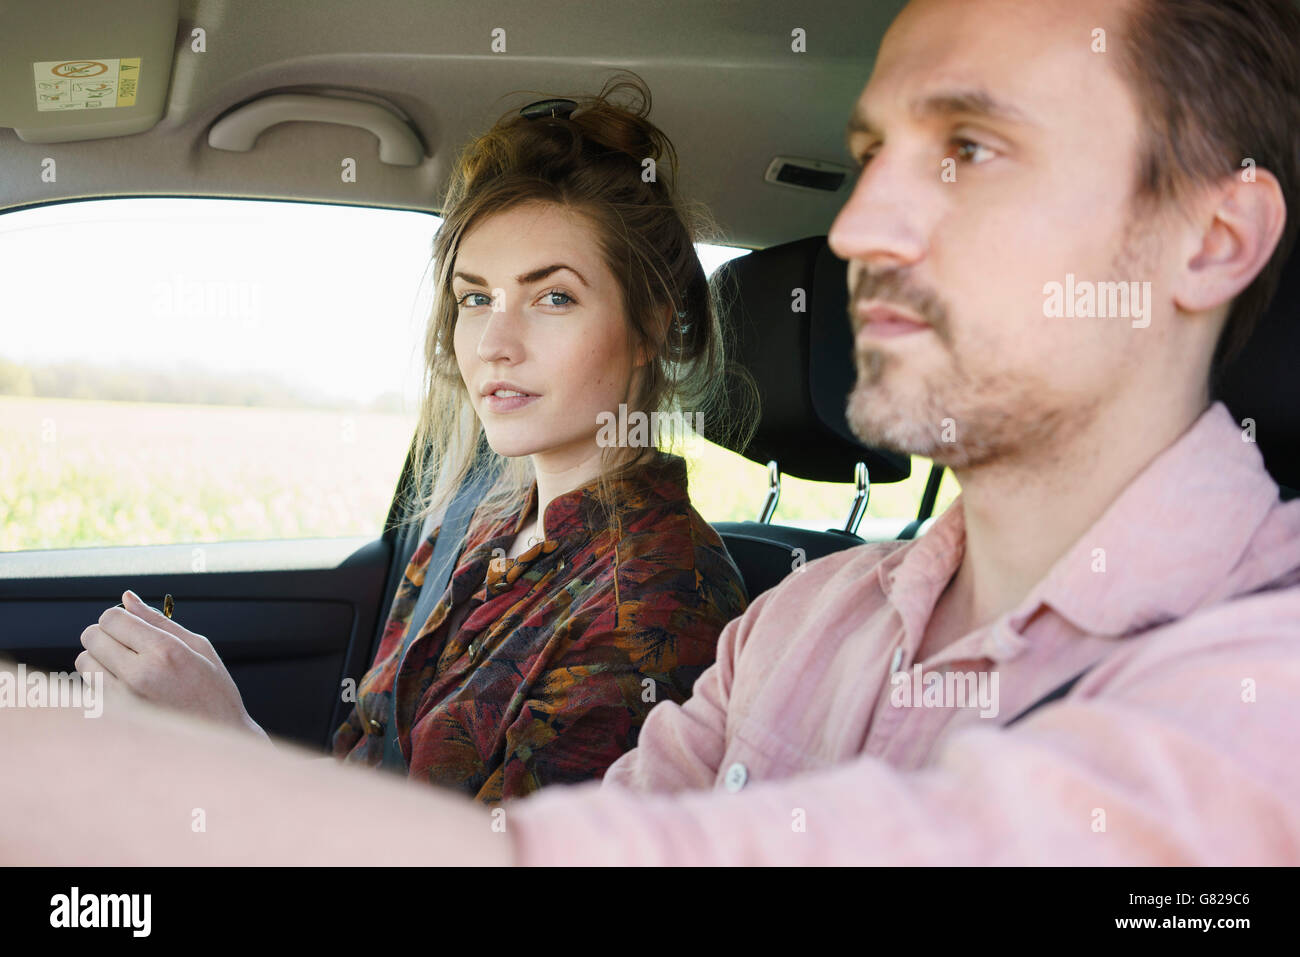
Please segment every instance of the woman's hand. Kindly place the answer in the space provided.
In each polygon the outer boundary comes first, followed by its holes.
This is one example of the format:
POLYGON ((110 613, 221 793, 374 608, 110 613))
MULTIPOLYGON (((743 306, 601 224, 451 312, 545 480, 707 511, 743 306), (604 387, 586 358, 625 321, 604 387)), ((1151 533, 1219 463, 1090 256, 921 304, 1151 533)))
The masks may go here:
POLYGON ((194 714, 224 724, 233 725, 267 737, 245 710, 240 693, 206 636, 191 632, 146 604, 129 589, 123 596, 123 607, 108 608, 96 623, 83 630, 80 641, 86 650, 76 658, 75 669, 84 676, 102 670, 107 693, 123 687, 146 701, 194 714))

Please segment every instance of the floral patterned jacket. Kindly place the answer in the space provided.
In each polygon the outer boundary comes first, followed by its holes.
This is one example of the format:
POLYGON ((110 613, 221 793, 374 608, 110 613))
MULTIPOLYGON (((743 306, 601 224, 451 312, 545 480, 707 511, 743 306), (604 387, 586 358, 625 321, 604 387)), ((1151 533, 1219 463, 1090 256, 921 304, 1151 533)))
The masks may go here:
POLYGON ((741 575, 716 532, 690 505, 684 459, 663 452, 613 483, 614 521, 599 507, 594 482, 557 497, 547 506, 543 525, 547 538, 512 560, 503 557, 536 502, 536 485, 521 512, 494 524, 474 517, 448 588, 401 661, 402 645, 434 545, 437 529, 417 548, 400 583, 373 665, 359 684, 355 708, 333 737, 333 754, 350 763, 379 766, 395 693, 398 738, 411 778, 459 789, 490 805, 559 782, 571 783, 601 777, 610 763, 635 746, 648 711, 664 698, 683 704, 697 678, 715 659, 717 639, 725 623, 744 612, 748 601, 741 575))

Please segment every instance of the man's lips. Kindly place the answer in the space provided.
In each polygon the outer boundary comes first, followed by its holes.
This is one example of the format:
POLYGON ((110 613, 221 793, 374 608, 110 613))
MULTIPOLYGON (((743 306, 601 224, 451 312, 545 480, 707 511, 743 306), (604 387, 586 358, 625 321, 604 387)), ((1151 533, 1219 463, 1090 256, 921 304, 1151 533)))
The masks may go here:
POLYGON ((932 327, 913 313, 877 303, 865 303, 856 309, 855 314, 856 337, 885 338, 893 338, 926 331, 932 327))

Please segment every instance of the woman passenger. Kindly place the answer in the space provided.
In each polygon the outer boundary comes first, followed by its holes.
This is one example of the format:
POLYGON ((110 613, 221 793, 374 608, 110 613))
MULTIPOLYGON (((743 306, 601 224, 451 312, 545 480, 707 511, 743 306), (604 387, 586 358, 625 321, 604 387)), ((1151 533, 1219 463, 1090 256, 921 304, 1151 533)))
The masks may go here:
MULTIPOLYGON (((432 489, 409 503, 408 521, 441 515, 460 483, 483 470, 501 473, 475 512, 446 592, 406 648, 404 642, 439 529, 421 544, 405 570, 371 667, 358 686, 355 707, 333 738, 333 754, 349 763, 393 766, 409 777, 456 789, 490 804, 552 784, 600 777, 613 761, 634 746, 649 709, 665 698, 683 703, 698 675, 714 661, 718 633, 748 604, 741 576, 716 533, 690 504, 684 459, 653 444, 611 447, 608 415, 681 411, 724 420, 722 333, 683 205, 675 194, 676 158, 671 142, 648 119, 649 93, 639 81, 618 81, 594 96, 506 116, 465 148, 455 167, 434 246, 435 300, 425 344, 426 371, 414 448, 415 489, 432 489), (613 96, 633 92, 633 105, 618 105, 613 96), (390 722, 399 753, 384 745, 390 722)), ((86 654, 78 658, 78 671, 112 666, 86 654)), ((188 700, 187 709, 220 712, 201 700, 188 700)), ((257 728, 238 701, 239 722, 257 728)))

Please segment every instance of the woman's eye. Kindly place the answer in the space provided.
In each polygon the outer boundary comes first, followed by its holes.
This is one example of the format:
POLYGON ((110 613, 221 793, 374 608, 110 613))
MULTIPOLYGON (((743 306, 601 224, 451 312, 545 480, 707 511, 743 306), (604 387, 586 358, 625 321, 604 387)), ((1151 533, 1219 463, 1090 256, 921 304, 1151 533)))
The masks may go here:
POLYGON ((576 301, 568 294, 559 290, 552 290, 543 294, 542 299, 545 305, 560 307, 576 303, 576 301), (554 301, 555 297, 558 297, 564 301, 554 301))
POLYGON ((456 301, 458 307, 472 307, 486 305, 490 304, 490 298, 486 294, 474 292, 468 292, 458 297, 456 301), (468 301, 475 298, 480 298, 488 301, 486 302, 470 302, 468 301))

